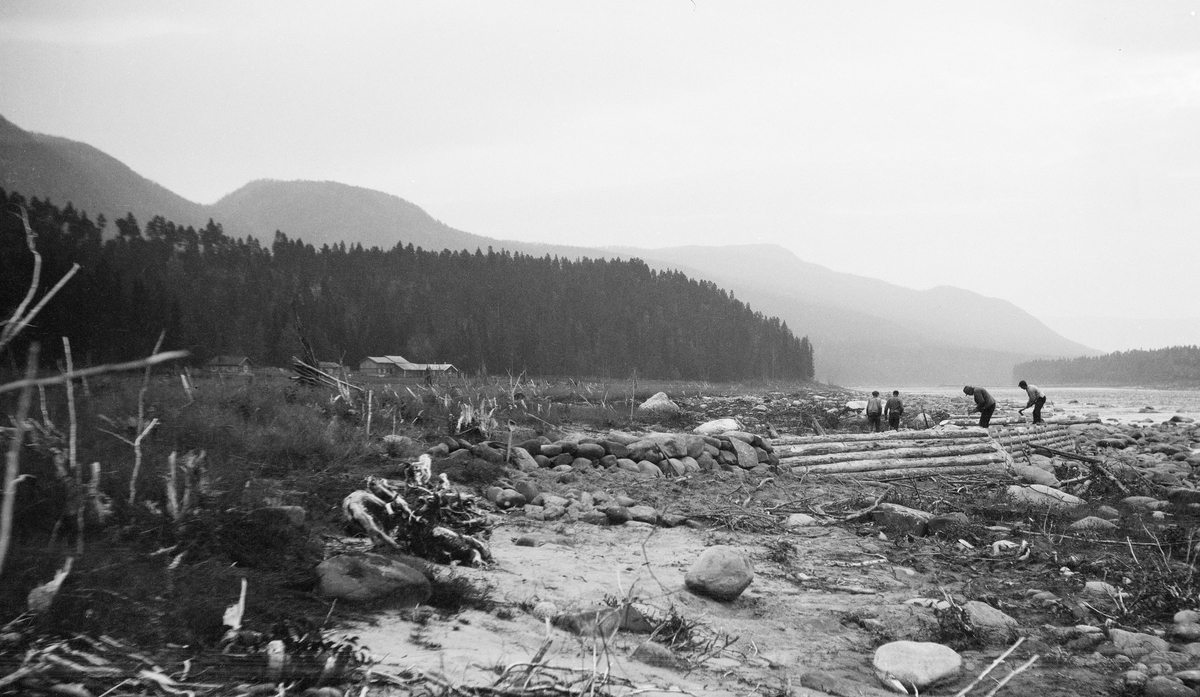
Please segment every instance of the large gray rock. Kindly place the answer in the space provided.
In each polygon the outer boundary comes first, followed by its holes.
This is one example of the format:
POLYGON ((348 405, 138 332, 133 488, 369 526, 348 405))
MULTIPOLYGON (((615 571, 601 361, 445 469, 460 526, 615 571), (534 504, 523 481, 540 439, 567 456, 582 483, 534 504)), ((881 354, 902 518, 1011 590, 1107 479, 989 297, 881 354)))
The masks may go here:
POLYGON ((651 524, 657 523, 658 517, 658 513, 653 507, 644 505, 636 505, 627 509, 633 521, 641 522, 651 524))
POLYGON ((749 559, 734 547, 718 545, 706 549, 692 566, 685 576, 685 586, 695 593, 730 602, 740 596, 753 580, 754 572, 749 559))
POLYGON ((697 457, 704 452, 705 441, 703 436, 679 433, 657 433, 653 432, 645 435, 644 439, 657 445, 666 456, 675 458, 690 457, 697 457))
POLYGON ((529 451, 522 447, 516 447, 514 446, 511 451, 511 458, 514 466, 524 472, 532 472, 538 470, 540 467, 539 463, 534 458, 529 451))
POLYGON ((1161 676, 1150 677, 1146 683, 1142 693, 1143 697, 1197 697, 1195 691, 1176 678, 1175 677, 1161 676))
POLYGON ((680 412, 680 408, 667 396, 665 392, 659 392, 648 399, 637 407, 637 412, 639 416, 654 418, 663 418, 677 416, 680 412))
POLYGON ((723 418, 709 421, 694 428, 693 433, 713 436, 722 434, 729 431, 736 431, 742 429, 742 425, 735 418, 723 418))
POLYGON ((1072 508, 1084 504, 1084 500, 1056 489, 1042 485, 1034 484, 1029 486, 1011 485, 1007 488, 1007 493, 1015 502, 1055 508, 1072 508))
POLYGON ((736 454, 738 466, 744 469, 750 469, 758 465, 759 462, 757 454, 753 446, 741 440, 732 437, 730 440, 736 454))
POLYGON ((369 602, 385 599, 403 607, 413 606, 426 601, 432 595, 430 581, 422 570, 428 567, 419 559, 403 557, 390 557, 373 553, 354 553, 334 556, 322 562, 316 569, 319 579, 319 591, 322 596, 354 602, 369 602))
POLYGON ((927 512, 891 503, 880 503, 873 514, 875 522, 893 535, 911 535, 915 537, 922 537, 926 535, 928 528, 928 524, 933 515, 927 512))
POLYGON ((1056 476, 1042 468, 1032 465, 1028 465, 1020 463, 1015 463, 1012 467, 1013 474, 1021 481, 1030 484, 1038 484, 1051 487, 1057 487, 1059 482, 1056 476))
POLYGON ((1007 645, 1015 641, 1018 631, 1018 624, 1016 620, 1000 610, 982 601, 969 601, 963 608, 970 623, 974 628, 977 636, 988 644, 999 645, 1007 645))
POLYGON ((818 670, 804 673, 800 678, 800 684, 812 690, 837 697, 886 697, 894 693, 888 691, 884 691, 850 677, 829 671, 818 670))
POLYGON ((1131 658, 1139 658, 1151 653, 1168 651, 1170 646, 1167 641, 1157 636, 1141 633, 1131 632, 1114 628, 1109 630, 1109 638, 1119 652, 1131 658))
POLYGON ((944 680, 954 678, 962 668, 962 658, 956 651, 939 643, 900 641, 885 644, 876 650, 873 661, 877 676, 885 685, 893 686, 892 680, 899 680, 905 688, 915 688, 923 692, 928 687, 944 680))

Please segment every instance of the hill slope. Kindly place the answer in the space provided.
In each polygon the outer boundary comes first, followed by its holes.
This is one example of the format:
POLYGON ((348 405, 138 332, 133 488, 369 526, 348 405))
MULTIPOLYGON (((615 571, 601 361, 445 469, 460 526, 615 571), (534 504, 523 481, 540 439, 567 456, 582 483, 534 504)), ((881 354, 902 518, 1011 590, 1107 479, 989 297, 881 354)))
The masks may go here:
POLYGON ((229 232, 239 235, 251 234, 262 240, 270 240, 276 230, 283 230, 290 238, 299 238, 318 247, 343 241, 389 249, 399 242, 429 249, 474 249, 496 244, 496 240, 456 230, 436 220, 418 206, 396 196, 369 189, 332 182, 257 180, 227 195, 209 208, 214 219, 222 221, 229 232))
POLYGON ((135 173, 117 160, 81 142, 29 133, 0 118, 0 187, 83 209, 93 216, 102 211, 111 220, 131 210, 142 223, 159 214, 178 223, 199 226, 212 217, 232 236, 252 235, 269 243, 277 229, 316 246, 341 241, 389 249, 399 242, 429 249, 506 249, 540 256, 641 258, 654 268, 675 269, 729 289, 760 312, 783 319, 797 334, 810 336, 816 349, 818 377, 847 384, 922 385, 962 382, 1001 384, 1009 381, 1014 364, 1038 358, 1087 355, 1098 353, 1057 334, 1012 303, 956 288, 942 287, 920 291, 807 263, 776 244, 717 247, 692 246, 650 250, 584 248, 500 240, 457 230, 437 220, 416 205, 390 194, 332 182, 253 181, 210 206, 192 203, 135 173))
POLYGON ((89 145, 63 138, 26 132, 0 115, 0 187, 45 199, 64 206, 69 202, 78 210, 85 211, 94 219, 102 213, 110 222, 132 211, 142 224, 157 214, 179 224, 201 226, 209 219, 206 207, 190 201, 143 177, 116 159, 89 145))

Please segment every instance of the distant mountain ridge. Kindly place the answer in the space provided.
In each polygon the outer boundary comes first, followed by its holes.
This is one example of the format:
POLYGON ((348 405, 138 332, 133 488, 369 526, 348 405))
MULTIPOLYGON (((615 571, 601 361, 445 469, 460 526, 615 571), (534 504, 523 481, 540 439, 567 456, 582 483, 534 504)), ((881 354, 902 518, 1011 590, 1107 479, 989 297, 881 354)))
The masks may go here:
POLYGON ((729 289, 759 312, 784 319, 798 336, 808 335, 816 349, 818 378, 849 385, 911 386, 954 383, 1007 384, 1014 364, 1036 359, 1093 355, 1099 353, 1059 335, 1010 302, 951 287, 916 290, 806 262, 777 245, 692 246, 658 249, 573 247, 497 239, 453 229, 414 204, 391 194, 333 182, 255 180, 210 205, 196 204, 137 174, 118 160, 90 146, 66 139, 26 132, 0 116, 0 187, 65 205, 68 201, 93 217, 102 212, 110 221, 132 212, 142 224, 157 214, 179 224, 200 227, 213 218, 232 236, 252 235, 268 245, 277 229, 317 246, 342 242, 389 249, 399 242, 427 249, 506 249, 538 256, 640 258, 657 269, 675 269, 729 289))

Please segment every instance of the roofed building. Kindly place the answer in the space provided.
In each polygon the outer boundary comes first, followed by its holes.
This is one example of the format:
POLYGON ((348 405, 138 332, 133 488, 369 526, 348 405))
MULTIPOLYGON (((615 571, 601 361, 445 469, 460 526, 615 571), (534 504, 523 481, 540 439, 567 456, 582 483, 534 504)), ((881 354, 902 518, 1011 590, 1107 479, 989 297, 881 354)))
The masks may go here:
POLYGON ((245 356, 227 355, 222 355, 212 358, 206 365, 208 370, 221 373, 251 374, 252 364, 249 358, 245 356))
POLYGON ((360 363, 359 372, 383 376, 414 377, 422 377, 428 372, 432 374, 450 374, 459 372, 456 367, 448 363, 414 363, 398 355, 367 357, 360 363))

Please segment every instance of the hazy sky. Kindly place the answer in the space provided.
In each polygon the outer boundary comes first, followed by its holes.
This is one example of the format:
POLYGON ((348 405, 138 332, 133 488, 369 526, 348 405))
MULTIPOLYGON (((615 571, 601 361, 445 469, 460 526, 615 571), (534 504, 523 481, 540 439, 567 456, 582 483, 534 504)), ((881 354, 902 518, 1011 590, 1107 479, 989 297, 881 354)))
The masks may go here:
POLYGON ((770 242, 786 246, 808 261, 917 288, 952 285, 1012 301, 1071 337, 1104 350, 1200 341, 1200 0, 1140 2, 720 2, 677 0, 618 2, 19 2, 0 0, 0 113, 25 129, 86 141, 187 198, 208 203, 257 178, 335 180, 397 194, 458 229, 501 238, 586 245, 660 246, 770 242))

